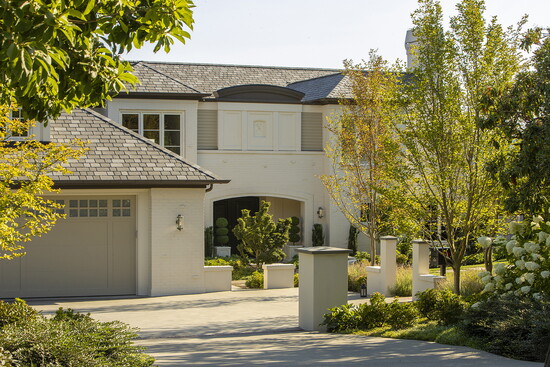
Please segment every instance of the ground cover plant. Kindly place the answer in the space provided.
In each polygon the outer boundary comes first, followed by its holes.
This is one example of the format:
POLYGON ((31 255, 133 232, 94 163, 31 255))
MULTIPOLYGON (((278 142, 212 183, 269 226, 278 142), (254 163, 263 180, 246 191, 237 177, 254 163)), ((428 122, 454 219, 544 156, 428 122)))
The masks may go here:
POLYGON ((133 345, 133 340, 137 338, 136 330, 119 321, 107 322, 100 322, 94 319, 88 314, 77 313, 70 309, 65 310, 59 309, 53 317, 48 318, 37 312, 23 301, 18 299, 11 303, 0 301, 0 365, 19 366, 77 366, 88 367, 99 366, 144 367, 153 365, 154 358, 143 353, 143 348, 133 345))

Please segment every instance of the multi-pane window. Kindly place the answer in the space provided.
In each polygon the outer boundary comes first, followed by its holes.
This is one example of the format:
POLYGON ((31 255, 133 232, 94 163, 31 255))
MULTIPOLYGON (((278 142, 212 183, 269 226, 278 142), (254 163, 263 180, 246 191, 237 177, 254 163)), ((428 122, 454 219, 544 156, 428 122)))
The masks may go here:
MULTIPOLYGON (((18 129, 16 132, 16 130, 10 131, 10 138, 14 140, 21 140, 28 137, 30 132, 29 126, 27 125, 26 127, 18 129)), ((21 109, 16 109, 18 110, 12 110, 10 113, 10 120, 14 121, 17 120, 22 122, 26 121, 23 118, 23 117, 21 109)))
POLYGON ((130 199, 70 199, 68 202, 68 216, 72 218, 117 217, 128 217, 132 216, 132 208, 130 199))
POLYGON ((141 113, 122 113, 122 125, 131 130, 142 135, 146 138, 172 151, 177 154, 181 154, 181 115, 174 113, 154 113, 145 112, 141 113))

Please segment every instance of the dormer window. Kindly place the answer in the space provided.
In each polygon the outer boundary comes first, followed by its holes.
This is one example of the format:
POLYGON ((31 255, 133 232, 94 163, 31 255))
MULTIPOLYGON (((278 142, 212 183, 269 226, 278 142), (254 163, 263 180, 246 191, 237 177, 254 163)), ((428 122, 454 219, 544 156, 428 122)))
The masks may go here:
POLYGON ((177 154, 181 154, 181 148, 183 139, 181 128, 182 117, 180 113, 158 112, 124 112, 121 117, 122 125, 127 128, 143 136, 153 142, 160 145, 177 154))

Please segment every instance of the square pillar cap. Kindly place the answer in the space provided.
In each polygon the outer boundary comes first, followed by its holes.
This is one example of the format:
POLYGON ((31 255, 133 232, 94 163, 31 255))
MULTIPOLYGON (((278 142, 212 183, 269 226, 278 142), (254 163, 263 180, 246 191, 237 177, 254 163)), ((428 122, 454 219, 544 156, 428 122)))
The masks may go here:
POLYGON ((295 250, 299 253, 310 254, 348 254, 352 252, 352 250, 335 247, 315 246, 314 247, 300 248, 295 250))
POLYGON ((382 236, 381 235, 380 240, 397 240, 398 238, 394 236, 389 236, 390 235, 386 236, 382 236))
POLYGON ((420 239, 416 239, 411 241, 413 243, 428 243, 428 241, 420 239))

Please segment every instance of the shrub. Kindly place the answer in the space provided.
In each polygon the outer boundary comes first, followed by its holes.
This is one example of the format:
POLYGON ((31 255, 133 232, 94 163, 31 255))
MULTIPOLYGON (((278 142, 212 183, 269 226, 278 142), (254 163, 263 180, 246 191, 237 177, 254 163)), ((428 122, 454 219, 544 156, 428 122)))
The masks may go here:
MULTIPOLYGON (((358 251, 355 256, 356 259, 360 261, 361 260, 365 260, 370 263, 371 259, 371 255, 367 252, 364 252, 358 251)), ((380 264, 380 258, 377 254, 375 257, 375 264, 380 264)))
POLYGON ((88 315, 78 314, 71 310, 59 310, 51 320, 41 316, 31 317, 20 323, 13 323, 5 325, 0 334, 0 345, 17 361, 17 365, 28 366, 80 366, 84 367, 101 366, 133 366, 140 367, 151 366, 155 360, 142 352, 143 348, 133 345, 131 341, 137 337, 135 330, 120 322, 100 322, 93 319, 88 315))
POLYGON ((233 267, 232 276, 232 280, 240 280, 246 278, 252 274, 256 269, 250 266, 249 266, 245 259, 235 256, 228 258, 217 258, 205 259, 205 266, 224 266, 229 265, 233 267))
POLYGON ((324 246, 325 236, 323 232, 323 228, 322 224, 316 223, 313 225, 312 232, 312 246, 324 246))
POLYGON ((484 254, 482 253, 476 253, 469 255, 465 256, 465 257, 462 264, 465 265, 469 265, 484 264, 484 254))
POLYGON ((352 250, 351 255, 355 256, 357 252, 357 248, 358 244, 357 245, 359 231, 358 231, 356 227, 350 224, 349 232, 348 237, 348 249, 352 250))
POLYGON ((397 244, 397 256, 396 260, 398 264, 403 265, 411 265, 412 259, 412 243, 410 237, 405 236, 401 238, 397 244))
POLYGON ((370 299, 370 304, 365 303, 358 306, 352 305, 345 305, 329 309, 330 313, 325 314, 323 324, 327 326, 327 331, 332 332, 338 332, 357 329, 364 330, 370 330, 378 327, 387 326, 397 329, 408 327, 413 325, 418 316, 418 312, 413 303, 399 303, 396 298, 392 303, 387 304, 383 295, 379 293, 374 293, 370 299))
POLYGON ((33 319, 39 316, 39 314, 36 310, 29 306, 28 306, 26 302, 18 298, 16 298, 13 303, 6 302, 4 301, 0 301, 0 328, 10 324, 19 324, 26 321, 26 320, 33 319))
POLYGON ((411 267, 397 267, 396 277, 396 281, 395 285, 390 287, 390 293, 392 296, 407 297, 412 296, 412 271, 411 267))
POLYGON ((399 265, 405 265, 409 264, 409 258, 407 255, 400 253, 397 249, 396 252, 396 263, 399 265))
POLYGON ((389 310, 387 322, 393 329, 397 329, 406 328, 412 326, 418 318, 419 314, 418 310, 415 304, 411 302, 399 303, 397 299, 388 305, 389 310))
POLYGON ((527 297, 518 298, 513 295, 489 298, 485 301, 474 304, 465 314, 463 325, 464 332, 471 337, 481 338, 484 344, 484 350, 509 357, 519 359, 543 362, 550 342, 550 302, 527 297))
POLYGON ((294 287, 299 287, 299 273, 295 273, 294 276, 294 287))
POLYGON ((357 251, 355 255, 355 257, 358 261, 362 261, 365 260, 368 262, 369 262, 371 261, 371 257, 370 253, 366 252, 357 251))
POLYGON ((216 228, 216 235, 219 236, 227 236, 228 232, 229 234, 229 229, 227 228, 216 228))
POLYGON ((510 223, 511 240, 507 240, 503 237, 497 237, 493 242, 495 246, 495 253, 504 255, 508 264, 498 263, 494 267, 495 276, 486 271, 479 274, 485 286, 484 291, 491 296, 514 295, 519 298, 526 297, 550 300, 550 222, 544 222, 543 217, 533 217, 533 221, 515 222, 510 223))
POLYGON ((355 292, 359 292, 361 284, 366 283, 367 279, 366 263, 363 261, 359 261, 353 264, 348 265, 348 291, 355 292))
POLYGON ((216 219, 215 224, 216 227, 227 227, 228 225, 228 220, 226 218, 222 217, 216 219))
POLYGON ((213 256, 213 242, 214 240, 213 227, 211 226, 205 228, 204 233, 204 238, 205 256, 213 256))
POLYGON ((458 295, 447 289, 429 289, 425 291, 417 294, 418 299, 415 304, 422 315, 430 320, 434 320, 441 324, 448 325, 457 323, 461 320, 467 305, 465 301, 458 295))
POLYGON ((264 274, 258 271, 254 271, 248 278, 245 283, 246 287, 251 288, 263 288, 264 278, 264 274))
POLYGON ((215 231, 214 229, 215 236, 214 241, 216 245, 226 245, 229 241, 228 231, 227 227, 228 225, 228 221, 225 217, 221 217, 216 219, 215 224, 215 231))
POLYGON ((270 263, 283 260, 286 255, 283 250, 284 245, 289 241, 289 230, 291 226, 291 219, 279 219, 276 224, 271 216, 268 212, 271 204, 263 200, 258 211, 252 217, 249 210, 245 209, 242 210, 242 217, 237 219, 237 224, 232 230, 235 236, 240 242, 237 247, 242 256, 252 255, 256 264, 257 269, 260 269, 264 263, 270 263))
POLYGON ((326 326, 328 332, 340 332, 349 330, 353 330, 357 329, 359 318, 357 311, 357 306, 351 304, 347 304, 338 307, 330 308, 328 313, 324 315, 324 320, 322 324, 326 326))

